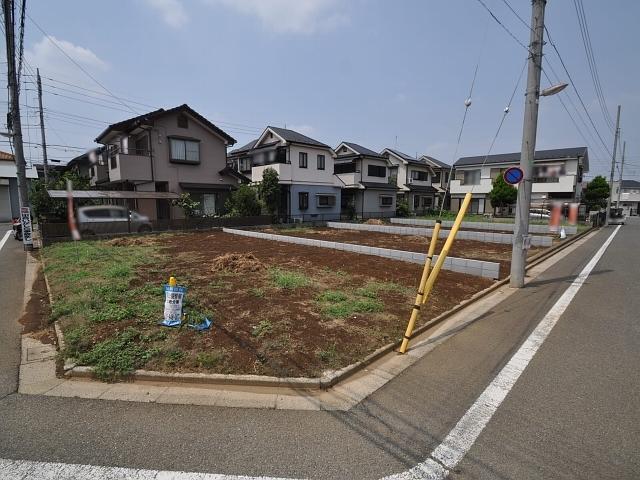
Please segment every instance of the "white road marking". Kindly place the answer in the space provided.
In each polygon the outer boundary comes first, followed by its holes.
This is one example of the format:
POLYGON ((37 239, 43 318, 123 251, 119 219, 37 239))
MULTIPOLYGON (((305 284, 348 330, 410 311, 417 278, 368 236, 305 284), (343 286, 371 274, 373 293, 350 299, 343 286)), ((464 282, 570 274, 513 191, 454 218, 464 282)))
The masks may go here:
POLYGON ((0 250, 1 250, 9 237, 12 233, 12 230, 8 230, 0 242, 0 250))
POLYGON ((432 453, 429 458, 409 471, 388 477, 384 480, 426 480, 446 478, 451 470, 458 464, 471 448, 476 440, 547 337, 569 305, 609 246, 620 229, 619 225, 552 307, 515 354, 478 398, 443 441, 432 453))
MULTIPOLYGON (((442 443, 432 452, 429 458, 407 471, 385 477, 381 480, 444 480, 471 448, 500 405, 534 356, 601 258, 619 230, 619 225, 572 283, 547 313, 515 354, 449 433, 442 443)), ((18 460, 0 459, 0 480, 27 480, 31 479, 44 480, 223 480, 285 480, 280 478, 264 476, 255 477, 217 474, 151 470, 18 460)), ((0 246, 6 241, 6 235, 0 246)))

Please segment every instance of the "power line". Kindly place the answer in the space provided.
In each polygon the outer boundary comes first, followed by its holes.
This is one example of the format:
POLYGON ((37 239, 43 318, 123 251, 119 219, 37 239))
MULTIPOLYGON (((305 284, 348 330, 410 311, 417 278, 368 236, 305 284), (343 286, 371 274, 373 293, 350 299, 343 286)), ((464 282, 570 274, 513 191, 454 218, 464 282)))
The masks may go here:
POLYGON ((483 0, 477 0, 485 9, 491 16, 505 31, 514 40, 521 46, 531 54, 530 49, 513 34, 497 17, 485 3, 483 0))
POLYGON ((139 113, 121 99, 115 95, 106 87, 100 82, 69 55, 67 53, 31 16, 27 14, 27 16, 30 20, 56 48, 87 76, 112 97, 118 101, 122 105, 135 114, 139 116, 139 113))

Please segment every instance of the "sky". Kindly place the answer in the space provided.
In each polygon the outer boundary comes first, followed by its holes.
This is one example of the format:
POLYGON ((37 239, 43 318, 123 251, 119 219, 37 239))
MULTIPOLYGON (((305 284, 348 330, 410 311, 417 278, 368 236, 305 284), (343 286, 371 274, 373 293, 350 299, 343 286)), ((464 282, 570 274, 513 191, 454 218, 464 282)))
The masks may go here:
MULTIPOLYGON (((513 91, 514 98, 492 152, 496 154, 520 150, 526 73, 515 87, 528 53, 529 30, 508 7, 528 23, 531 15, 530 0, 154 0, 120 0, 106 3, 95 0, 28 0, 24 40, 25 63, 21 91, 22 114, 28 161, 39 163, 42 157, 36 94, 33 74, 38 67, 43 78, 45 120, 49 157, 65 162, 94 145, 94 139, 108 124, 161 107, 169 108, 186 103, 222 128, 242 145, 258 136, 267 125, 291 128, 335 147, 345 139, 378 151, 390 146, 411 155, 427 154, 450 164, 458 157, 486 154, 513 91), (476 67, 477 74, 459 146, 457 140, 476 67), (505 27, 495 22, 483 3, 505 27)), ((557 96, 540 98, 537 149, 589 146, 590 176, 609 173, 614 134, 598 103, 573 0, 548 0, 545 22, 581 98, 571 86, 557 96), (563 109, 562 98, 571 116, 563 109)), ((640 3, 636 0, 582 0, 596 65, 608 115, 615 120, 615 107, 622 104, 621 139, 627 142, 625 178, 640 180, 640 94, 639 33, 640 3)), ((547 37, 544 68, 553 80, 570 81, 547 37)), ((0 79, 6 82, 6 62, 2 62, 0 79)), ((0 149, 8 150, 7 140, 0 140, 0 149)), ((543 75, 542 87, 550 86, 543 75)), ((6 114, 6 100, 0 108, 6 114)))

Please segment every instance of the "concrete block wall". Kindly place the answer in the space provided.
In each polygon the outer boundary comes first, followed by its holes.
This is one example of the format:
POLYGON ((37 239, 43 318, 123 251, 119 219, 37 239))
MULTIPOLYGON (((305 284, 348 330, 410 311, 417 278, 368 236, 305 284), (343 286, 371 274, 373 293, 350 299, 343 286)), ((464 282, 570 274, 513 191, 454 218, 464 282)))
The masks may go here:
MULTIPOLYGON (((223 232, 249 237, 295 244, 340 250, 361 254, 378 256, 411 263, 424 264, 427 254, 382 248, 338 242, 334 242, 291 236, 272 234, 250 230, 243 230, 228 228, 223 228, 223 232)), ((446 257, 442 269, 492 279, 499 279, 499 263, 452 257, 446 257)), ((434 256, 434 263, 438 256, 434 256)))
MULTIPOLYGON (((513 232, 515 227, 514 223, 484 222, 466 222, 462 221, 461 228, 470 228, 478 230, 492 230, 513 232)), ((415 225, 433 227, 435 224, 435 220, 411 218, 390 218, 391 223, 409 225, 415 225)), ((536 233, 543 234, 550 233, 548 225, 529 224, 529 233, 536 233)), ((572 235, 577 233, 577 226, 564 226, 567 235, 572 235)), ((449 228, 453 226, 454 221, 442 221, 442 227, 449 228)))
MULTIPOLYGON (((412 227, 381 225, 374 225, 357 223, 327 222, 327 227, 331 228, 364 231, 369 231, 403 235, 432 236, 433 228, 412 227)), ((460 230, 457 234, 456 238, 462 240, 471 240, 483 242, 509 244, 513 244, 513 234, 509 233, 468 231, 460 230)), ((537 246, 548 247, 552 245, 552 237, 546 236, 531 236, 531 246, 537 246)), ((449 235, 449 230, 441 230, 439 234, 439 238, 445 238, 449 235)))

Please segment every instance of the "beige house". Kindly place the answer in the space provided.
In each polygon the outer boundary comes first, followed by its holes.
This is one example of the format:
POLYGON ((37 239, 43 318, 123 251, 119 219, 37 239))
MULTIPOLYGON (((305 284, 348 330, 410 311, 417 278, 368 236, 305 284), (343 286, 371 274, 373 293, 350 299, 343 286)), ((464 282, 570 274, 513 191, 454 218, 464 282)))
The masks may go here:
MULTIPOLYGON (((243 177, 226 166, 226 148, 235 143, 235 139, 185 104, 168 110, 161 109, 110 125, 95 140, 103 146, 87 155, 90 163, 89 174, 92 187, 101 190, 121 190, 141 192, 157 192, 190 193, 192 198, 200 202, 200 214, 215 215, 223 212, 224 203, 231 190, 243 181, 243 177)), ((182 210, 171 206, 168 200, 135 199, 130 201, 130 207, 154 220, 182 218, 182 210)))

